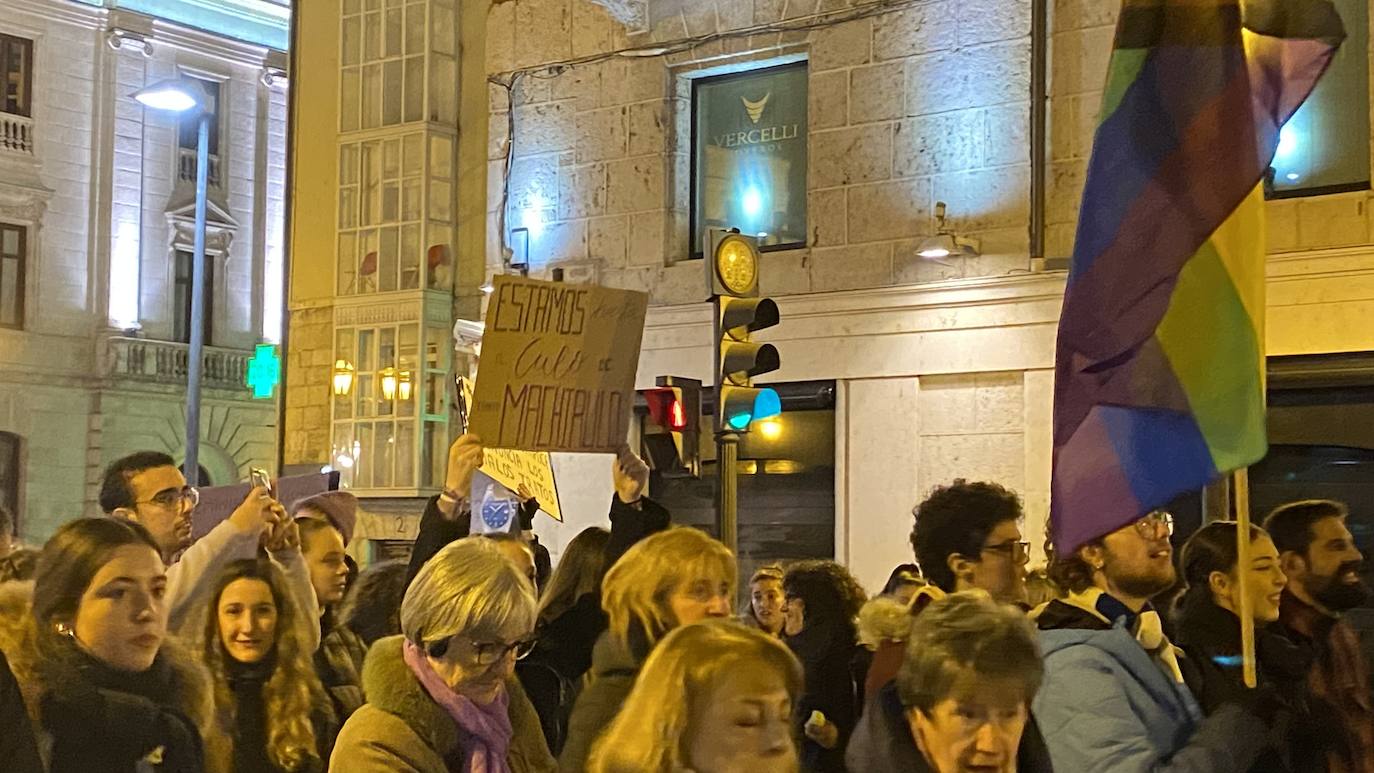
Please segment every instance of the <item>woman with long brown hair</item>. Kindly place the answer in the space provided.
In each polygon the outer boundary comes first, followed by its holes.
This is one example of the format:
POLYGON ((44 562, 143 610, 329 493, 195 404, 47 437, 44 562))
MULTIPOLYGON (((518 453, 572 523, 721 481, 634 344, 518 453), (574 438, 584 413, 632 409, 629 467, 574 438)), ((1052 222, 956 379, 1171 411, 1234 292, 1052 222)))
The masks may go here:
POLYGON ((241 773, 319 771, 325 769, 336 727, 330 701, 315 673, 305 631, 313 621, 303 619, 286 586, 285 576, 268 558, 238 560, 228 565, 215 583, 205 621, 202 657, 213 679, 216 716, 223 735, 232 740, 232 769, 241 773))
MULTIPOLYGON (((71 771, 197 773, 205 769, 203 739, 211 714, 207 676, 191 655, 167 639, 166 573, 157 544, 142 525, 110 518, 86 518, 65 523, 45 545, 37 565, 34 583, 7 583, 0 587, 0 648, 11 665, 29 713, 47 772, 58 773, 71 771)), ((24 760, 7 758, 0 763, 6 769, 24 769, 24 760)), ((20 730, 6 727, 0 733, 20 730)))

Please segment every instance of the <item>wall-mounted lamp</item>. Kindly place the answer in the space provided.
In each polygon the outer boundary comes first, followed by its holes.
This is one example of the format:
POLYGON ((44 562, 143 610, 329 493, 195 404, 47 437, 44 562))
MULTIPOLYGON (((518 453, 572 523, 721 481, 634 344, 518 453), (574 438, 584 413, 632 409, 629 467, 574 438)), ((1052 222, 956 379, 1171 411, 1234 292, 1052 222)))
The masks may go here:
POLYGON ((398 389, 399 377, 398 371, 392 367, 384 368, 380 373, 380 383, 381 393, 384 399, 388 401, 394 400, 397 394, 398 389))
POLYGON ((399 374, 399 381, 397 387, 397 393, 400 400, 407 403, 411 398, 412 390, 411 372, 402 370, 399 374))
POLYGON ((937 235, 922 240, 916 252, 920 257, 931 260, 938 260, 951 256, 970 257, 979 255, 980 242, 976 239, 959 237, 946 226, 946 202, 937 202, 935 212, 937 235))
POLYGON ((350 363, 343 359, 339 359, 335 361, 332 379, 333 392, 337 396, 346 396, 351 390, 354 378, 355 369, 350 363))

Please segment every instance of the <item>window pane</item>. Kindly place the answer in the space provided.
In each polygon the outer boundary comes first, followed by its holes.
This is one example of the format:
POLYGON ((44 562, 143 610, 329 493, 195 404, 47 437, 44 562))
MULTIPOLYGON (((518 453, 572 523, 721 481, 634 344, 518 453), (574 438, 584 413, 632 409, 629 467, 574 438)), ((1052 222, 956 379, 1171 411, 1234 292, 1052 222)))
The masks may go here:
POLYGON ((383 92, 383 125, 394 125, 401 122, 402 114, 402 101, 404 90, 402 79, 402 60, 394 60, 384 63, 383 92))
POLYGON ((19 237, 20 233, 17 228, 11 228, 7 227, 0 231, 0 251, 7 255, 15 256, 19 254, 19 237))
POLYGON ((393 468, 394 459, 393 424, 389 422, 378 422, 375 426, 375 470, 374 487, 390 487, 394 485, 393 468))
POLYGON ((360 63, 361 51, 361 17, 344 18, 342 29, 342 41, 341 64, 346 65, 354 65, 360 63))
POLYGON ((399 199, 400 193, 398 184, 394 182, 388 182, 383 186, 382 193, 382 222, 387 223, 395 223, 399 218, 399 199))
POLYGON ((339 229, 345 229, 357 228, 358 223, 358 194, 357 187, 341 187, 339 193, 339 229))
POLYGON ((413 55, 423 53, 424 47, 424 35, 425 9, 424 5, 411 5, 406 9, 405 26, 405 53, 413 55))
POLYGON ((358 183, 358 163, 359 153, 357 144, 347 144, 340 147, 339 174, 339 185, 354 185, 358 183))
POLYGON ((388 327, 378 330, 378 351, 377 370, 395 367, 396 362, 396 329, 388 327))
POLYGON ((400 218, 404 221, 414 221, 422 218, 422 187, 420 179, 409 179, 404 182, 400 218))
POLYGON ((349 68, 342 71, 341 82, 340 126, 342 131, 356 131, 360 126, 359 97, 360 86, 359 81, 360 76, 358 68, 349 68))
POLYGON ((397 290, 397 228, 392 227, 380 229, 379 260, 379 290, 384 292, 397 290))
POLYGON ((357 472, 355 478, 356 486, 360 488, 370 488, 374 486, 374 470, 375 460, 373 444, 373 424, 364 422, 355 425, 356 440, 355 447, 358 451, 358 457, 355 462, 357 472))
POLYGON ((446 221, 450 220, 452 203, 451 199, 452 193, 452 186, 449 182, 434 181, 431 185, 429 216, 432 220, 446 221))
POLYGON ((376 61, 382 58, 382 17, 380 13, 369 13, 364 16, 364 27, 363 31, 364 45, 364 61, 371 62, 376 61))
POLYGON ((403 139, 403 161, 402 172, 403 176, 410 177, 420 175, 424 169, 423 146, 423 134, 408 134, 403 139))
POLYGON ((381 64, 363 66, 362 101, 362 127, 367 128, 375 128, 380 125, 381 111, 381 64))
POLYGON ((1368 0, 1334 0, 1348 36, 1309 98, 1281 130, 1279 147, 1272 162, 1274 192, 1293 194, 1307 190, 1334 187, 1367 187, 1370 180, 1368 38, 1368 0))
POLYGON ((399 326, 399 335, 397 367, 404 371, 414 372, 419 369, 418 350, 418 326, 412 324, 399 326))
POLYGON ((376 374, 371 372, 364 374, 359 372, 356 381, 356 395, 355 408, 357 417, 362 418, 371 417, 377 415, 376 404, 378 394, 376 374))
POLYGON ((356 366, 359 373, 374 371, 374 356, 373 347, 375 339, 375 330, 369 329, 358 330, 357 336, 358 346, 356 361, 356 366))
POLYGON ((351 422, 338 422, 333 425, 333 438, 330 463, 334 468, 340 471, 340 482, 342 487, 349 488, 355 486, 355 463, 356 455, 353 444, 353 426, 351 422))
POLYGON ((397 423, 395 439, 395 485, 399 487, 411 487, 419 485, 414 476, 415 434, 415 426, 413 421, 402 421, 397 423))
POLYGON ((385 57, 397 57, 402 55, 403 17, 403 10, 399 7, 387 9, 385 19, 385 57))
POLYGON ((805 63, 699 81, 694 85, 693 112, 696 141, 696 176, 693 182, 694 226, 692 236, 693 252, 700 252, 702 236, 706 229, 736 227, 747 233, 759 234, 762 245, 802 244, 806 241, 807 73, 805 63))
POLYGON ((449 8, 435 4, 430 4, 431 16, 433 20, 433 50, 438 53, 450 55, 455 54, 455 28, 453 11, 449 8))
POLYGON ((372 293, 378 291, 378 241, 377 232, 369 230, 361 233, 359 240, 359 252, 361 256, 358 268, 358 293, 372 293))
POLYGON ((357 292, 356 281, 357 251, 355 234, 345 233, 339 235, 338 248, 338 266, 337 287, 340 295, 349 295, 357 292))
POLYGON ((404 109, 405 121, 410 122, 423 120, 424 88, 424 61, 422 56, 409 57, 405 62, 404 109))
POLYGON ((21 324, 19 272, 19 260, 12 258, 0 258, 0 325, 15 327, 21 324))
POLYGON ((420 225, 406 225, 401 228, 401 233, 399 249, 399 259, 401 274, 401 289, 419 289, 419 262, 421 249, 420 242, 420 225))

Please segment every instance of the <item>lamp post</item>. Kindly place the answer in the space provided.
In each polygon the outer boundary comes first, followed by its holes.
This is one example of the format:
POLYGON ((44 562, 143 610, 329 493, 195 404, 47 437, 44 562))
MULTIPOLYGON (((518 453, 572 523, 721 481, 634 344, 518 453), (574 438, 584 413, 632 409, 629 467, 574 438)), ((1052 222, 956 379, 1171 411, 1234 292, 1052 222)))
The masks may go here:
POLYGON ((191 298, 189 347, 187 377, 186 443, 183 469, 186 479, 194 485, 200 484, 198 458, 199 424, 203 362, 205 300, 204 295, 206 214, 207 206, 209 129, 213 114, 204 90, 187 80, 173 79, 160 82, 137 91, 131 96, 146 107, 178 114, 188 114, 195 110, 198 120, 194 239, 191 281, 191 298))

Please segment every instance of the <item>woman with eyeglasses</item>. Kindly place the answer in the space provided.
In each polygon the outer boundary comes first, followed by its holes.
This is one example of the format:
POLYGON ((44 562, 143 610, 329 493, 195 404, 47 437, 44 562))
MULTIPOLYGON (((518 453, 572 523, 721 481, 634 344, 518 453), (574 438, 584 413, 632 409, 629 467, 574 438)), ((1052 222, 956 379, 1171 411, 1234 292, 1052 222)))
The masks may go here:
POLYGON ((515 773, 551 772, 556 767, 544 740, 537 715, 514 675, 515 662, 532 650, 537 607, 534 586, 489 539, 471 536, 449 544, 424 564, 404 595, 401 608, 402 635, 379 639, 369 650, 361 677, 367 702, 347 720, 337 738, 329 769, 343 773, 379 773, 399 770, 429 773, 508 771, 515 773))
POLYGON ((331 702, 314 671, 306 629, 315 623, 304 618, 287 587, 287 577, 267 558, 235 560, 217 578, 206 614, 201 645, 202 660, 211 672, 220 737, 229 740, 229 768, 238 773, 292 773, 324 770, 336 725, 331 702))
MULTIPOLYGON (((65 523, 44 546, 32 585, 11 583, 0 586, 0 648, 12 668, 28 710, 45 769, 50 773, 97 771, 104 773, 198 773, 205 769, 203 733, 212 724, 209 679, 192 654, 175 645, 167 636, 166 574, 157 543, 141 525, 112 518, 86 518, 65 523)), ((24 759, 3 758, 0 769, 24 770, 24 759)), ((19 734, 19 728, 3 726, 0 734, 19 734)))
POLYGON ((845 567, 831 561, 811 560, 790 566, 783 580, 785 625, 783 638, 802 663, 805 675, 804 691, 798 703, 796 722, 798 733, 802 738, 802 770, 812 773, 843 773, 845 744, 854 727, 860 701, 856 685, 856 672, 862 674, 855 620, 865 601, 865 592, 845 567))

